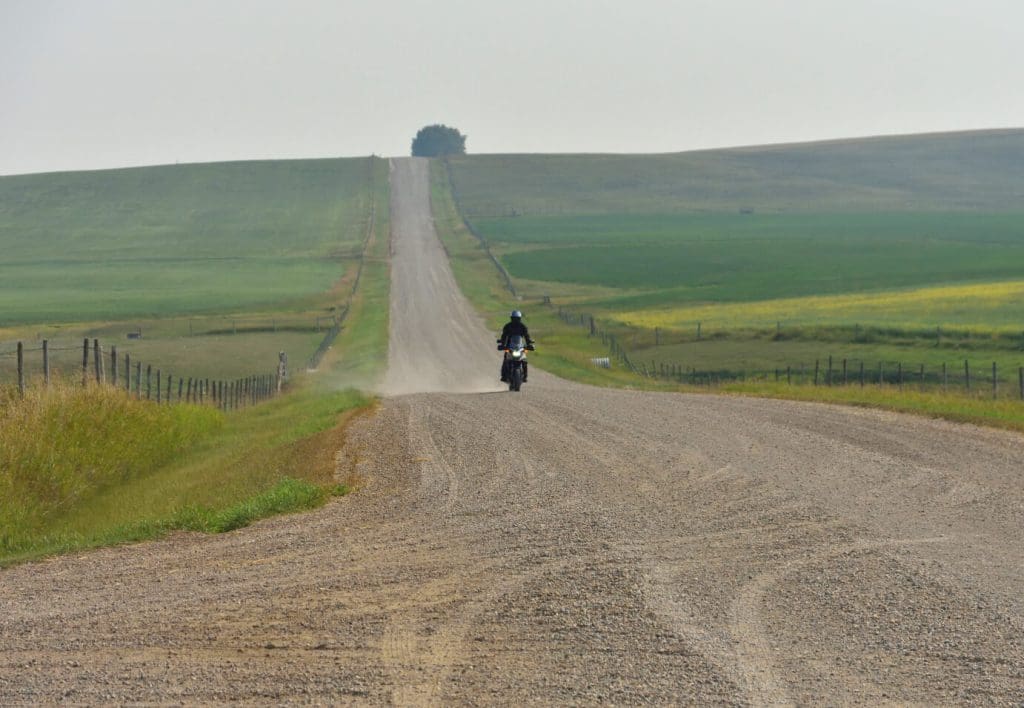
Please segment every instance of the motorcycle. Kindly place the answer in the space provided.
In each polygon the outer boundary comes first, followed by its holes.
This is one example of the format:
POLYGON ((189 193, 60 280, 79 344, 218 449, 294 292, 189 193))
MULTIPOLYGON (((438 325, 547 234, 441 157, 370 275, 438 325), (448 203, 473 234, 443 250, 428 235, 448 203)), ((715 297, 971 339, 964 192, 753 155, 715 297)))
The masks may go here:
POLYGON ((522 335, 513 335, 508 338, 508 342, 503 345, 502 339, 497 340, 499 351, 504 351, 504 365, 510 391, 519 392, 526 376, 527 356, 526 352, 536 350, 532 343, 528 343, 522 335))

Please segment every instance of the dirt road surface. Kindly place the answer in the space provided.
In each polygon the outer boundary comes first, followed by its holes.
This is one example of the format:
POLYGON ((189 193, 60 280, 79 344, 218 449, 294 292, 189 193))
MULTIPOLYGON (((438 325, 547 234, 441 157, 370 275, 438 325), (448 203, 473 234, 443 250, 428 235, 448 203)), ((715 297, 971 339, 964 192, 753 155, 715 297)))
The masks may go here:
POLYGON ((491 388, 498 364, 491 339, 458 296, 427 218, 425 163, 404 159, 394 163, 395 265, 396 327, 388 387, 396 396, 354 426, 338 472, 358 471, 364 489, 313 513, 271 520, 219 537, 180 534, 164 541, 53 559, 0 571, 0 703, 51 701, 96 702, 337 702, 363 704, 848 704, 1019 704, 1024 701, 1024 439, 1017 435, 871 411, 762 400, 601 390, 574 385, 534 370, 523 392, 445 393, 445 389, 491 388), (417 377, 426 360, 440 370, 417 377), (428 318, 414 313, 426 301, 428 318))

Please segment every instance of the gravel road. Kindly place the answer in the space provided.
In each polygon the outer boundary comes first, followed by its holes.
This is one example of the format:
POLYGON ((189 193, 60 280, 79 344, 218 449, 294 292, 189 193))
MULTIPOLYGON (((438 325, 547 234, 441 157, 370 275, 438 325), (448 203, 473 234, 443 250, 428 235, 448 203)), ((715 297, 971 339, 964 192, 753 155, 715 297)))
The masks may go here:
POLYGON ((429 223, 424 162, 395 160, 393 175, 395 325, 388 398, 377 412, 355 422, 339 459, 339 474, 359 473, 363 490, 309 514, 269 520, 216 538, 182 533, 158 542, 64 557, 0 571, 0 703, 51 701, 93 702, 328 702, 418 704, 677 704, 1021 704, 1024 700, 1024 440, 1019 435, 873 411, 764 400, 603 390, 566 383, 535 369, 521 394, 493 391, 498 361, 488 334, 458 295, 429 223))

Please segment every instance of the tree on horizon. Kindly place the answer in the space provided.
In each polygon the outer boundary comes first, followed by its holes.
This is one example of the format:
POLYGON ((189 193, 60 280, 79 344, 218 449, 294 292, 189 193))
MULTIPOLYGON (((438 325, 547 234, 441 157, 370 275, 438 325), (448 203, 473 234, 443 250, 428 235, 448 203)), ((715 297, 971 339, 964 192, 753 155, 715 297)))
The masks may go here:
POLYGON ((420 129, 412 141, 411 152, 412 156, 432 157, 457 154, 466 154, 465 142, 467 138, 456 129, 442 124, 435 124, 420 129))

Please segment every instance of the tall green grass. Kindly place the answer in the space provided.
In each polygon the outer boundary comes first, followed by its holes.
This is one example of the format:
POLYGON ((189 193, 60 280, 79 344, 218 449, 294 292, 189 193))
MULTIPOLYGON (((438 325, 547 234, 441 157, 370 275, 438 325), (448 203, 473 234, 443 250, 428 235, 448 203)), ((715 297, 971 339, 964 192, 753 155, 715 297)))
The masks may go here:
POLYGON ((24 398, 18 397, 15 389, 5 388, 0 396, 0 555, 23 547, 32 537, 61 514, 88 501, 110 487, 145 477, 190 447, 216 434, 223 427, 223 415, 213 409, 188 405, 160 406, 131 398, 109 387, 78 387, 58 383, 50 388, 31 387, 24 398))

